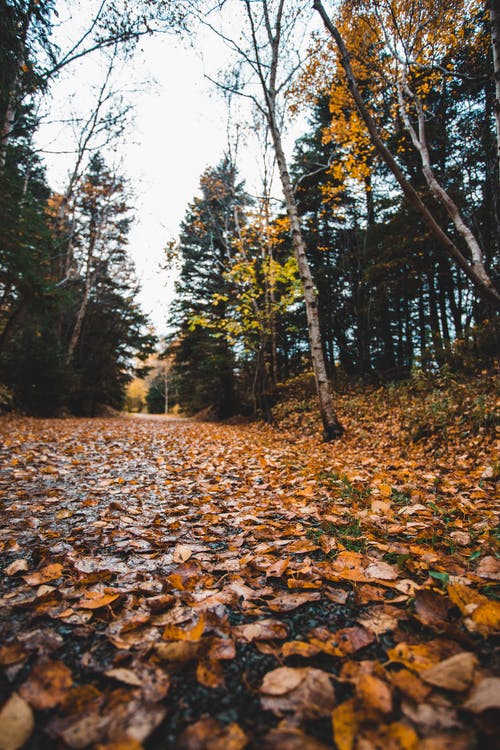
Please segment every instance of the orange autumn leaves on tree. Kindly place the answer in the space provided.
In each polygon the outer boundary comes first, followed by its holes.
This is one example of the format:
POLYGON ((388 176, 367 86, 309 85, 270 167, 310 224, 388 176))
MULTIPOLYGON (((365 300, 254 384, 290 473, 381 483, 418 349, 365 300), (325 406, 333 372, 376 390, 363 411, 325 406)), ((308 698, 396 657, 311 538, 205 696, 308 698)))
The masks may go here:
MULTIPOLYGON (((487 31, 476 21, 485 10, 480 2, 465 0, 456 0, 450 4, 434 0, 423 2, 389 2, 384 0, 374 3, 361 0, 346 0, 336 9, 335 22, 351 57, 352 68, 370 113, 377 125, 383 140, 397 138, 396 153, 403 153, 411 148, 402 124, 397 91, 398 82, 403 78, 426 109, 431 107, 432 96, 447 82, 453 80, 456 61, 465 43, 487 55, 490 41, 487 31), (456 24, 458 16, 465 22, 456 24)), ((358 184, 361 192, 370 191, 374 163, 378 158, 364 122, 354 104, 340 60, 338 50, 332 39, 317 36, 308 63, 298 82, 291 89, 291 110, 306 109, 319 98, 326 97, 331 115, 330 122, 323 132, 323 143, 332 144, 333 156, 328 171, 334 180, 321 187, 325 202, 342 212, 341 194, 346 183, 358 184)), ((413 102, 409 99, 407 103, 409 114, 413 117, 413 102)))

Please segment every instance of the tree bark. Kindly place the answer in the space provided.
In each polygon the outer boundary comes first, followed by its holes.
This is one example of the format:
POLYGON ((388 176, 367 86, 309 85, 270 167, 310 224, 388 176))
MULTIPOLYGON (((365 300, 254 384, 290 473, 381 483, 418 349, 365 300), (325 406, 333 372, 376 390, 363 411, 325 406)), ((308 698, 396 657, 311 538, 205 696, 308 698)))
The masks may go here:
POLYGON ((500 309, 500 294, 496 289, 486 272, 484 266, 480 267, 474 257, 471 264, 438 223, 420 197, 418 193, 407 179, 393 156, 381 138, 378 128, 367 107, 359 89, 350 61, 350 56, 343 40, 337 28, 332 22, 320 0, 313 0, 313 7, 319 14, 327 30, 334 39, 340 53, 341 63, 345 72, 349 89, 369 133, 373 145, 391 171, 401 187, 406 198, 416 209, 420 214, 432 233, 444 248, 447 253, 462 270, 472 283, 477 291, 498 309, 500 309))
POLYGON ((330 441, 341 437, 344 431, 334 411, 319 322, 317 293, 307 258, 306 248, 301 229, 295 195, 291 180, 283 147, 281 130, 278 124, 276 100, 278 88, 277 83, 278 66, 282 40, 282 24, 284 5, 284 0, 280 0, 276 13, 274 29, 272 27, 267 0, 263 0, 262 7, 264 27, 267 35, 267 48, 270 53, 270 61, 265 63, 261 59, 262 48, 257 39, 254 17, 251 8, 251 0, 246 0, 246 8, 251 30, 253 53, 255 57, 254 69, 259 78, 265 103, 261 110, 265 113, 269 127, 289 219, 292 243, 301 281, 306 310, 311 356, 325 441, 330 441))
POLYGON ((491 24, 492 46, 495 87, 495 92, 494 111, 496 127, 496 141, 497 145, 496 156, 497 180, 500 180, 500 14, 497 8, 497 4, 496 0, 490 0, 490 16, 491 24))
POLYGON ((307 258, 305 244, 302 235, 295 197, 282 145, 280 134, 275 126, 271 130, 278 167, 290 223, 292 242, 301 280, 305 302, 312 362, 313 366, 321 416, 324 429, 324 438, 328 441, 341 437, 344 431, 333 409, 332 398, 327 372, 319 323, 317 294, 307 258))

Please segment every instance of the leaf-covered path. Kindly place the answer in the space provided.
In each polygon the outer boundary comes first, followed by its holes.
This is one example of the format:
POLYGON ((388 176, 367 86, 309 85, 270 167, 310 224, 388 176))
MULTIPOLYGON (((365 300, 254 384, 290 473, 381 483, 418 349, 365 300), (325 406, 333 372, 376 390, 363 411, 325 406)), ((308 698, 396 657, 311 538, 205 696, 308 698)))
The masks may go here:
POLYGON ((0 473, 2 580, 0 607, 0 749, 88 747, 133 750, 141 747, 222 750, 264 747, 281 749, 337 747, 342 750, 493 747, 500 681, 495 675, 494 633, 499 630, 500 606, 493 594, 500 575, 494 544, 498 537, 490 454, 461 455, 430 462, 417 452, 394 450, 368 432, 328 446, 301 433, 258 426, 221 426, 148 418, 96 420, 1 419, 0 473))

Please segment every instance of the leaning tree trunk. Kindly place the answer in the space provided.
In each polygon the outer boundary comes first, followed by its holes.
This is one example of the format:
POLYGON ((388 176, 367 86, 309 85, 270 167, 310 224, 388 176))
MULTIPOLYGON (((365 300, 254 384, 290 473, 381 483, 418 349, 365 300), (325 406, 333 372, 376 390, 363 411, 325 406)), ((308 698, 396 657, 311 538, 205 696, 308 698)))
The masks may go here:
POLYGON ((379 130, 367 107, 359 88, 351 64, 350 56, 343 40, 337 28, 332 22, 320 0, 314 0, 313 6, 318 12, 327 30, 334 39, 340 53, 341 63, 346 75, 348 87, 369 133, 371 142, 400 185, 406 198, 418 211, 432 233, 440 243, 447 253, 462 270, 472 283, 479 294, 493 303, 496 308, 500 308, 500 294, 496 289, 488 275, 482 263, 478 264, 475 257, 471 264, 457 246, 438 223, 413 186, 406 178, 394 157, 381 138, 379 130))

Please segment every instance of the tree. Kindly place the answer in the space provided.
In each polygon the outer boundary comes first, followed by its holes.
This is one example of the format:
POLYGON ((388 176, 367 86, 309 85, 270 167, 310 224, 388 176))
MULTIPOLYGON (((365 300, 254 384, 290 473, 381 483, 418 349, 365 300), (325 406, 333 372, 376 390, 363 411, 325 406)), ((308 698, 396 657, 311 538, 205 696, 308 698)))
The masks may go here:
POLYGON ((176 288, 177 295, 172 317, 180 340, 175 355, 175 368, 180 404, 189 411, 196 411, 209 405, 214 407, 218 416, 224 417, 233 414, 237 405, 236 401, 234 367, 234 353, 224 334, 230 288, 225 272, 231 267, 231 258, 237 236, 238 213, 248 201, 242 184, 238 182, 237 171, 227 157, 217 167, 206 170, 200 180, 200 195, 190 205, 182 225, 177 251, 180 257, 180 270, 176 288))
MULTIPOLYGON (((422 94, 429 89, 429 83, 420 84, 420 88, 410 88, 409 79, 418 81, 422 68, 434 75, 442 58, 443 34, 449 33, 459 11, 458 4, 452 8, 438 2, 431 9, 424 5, 415 3, 395 16, 392 8, 386 3, 377 3, 375 16, 364 3, 358 4, 362 20, 367 23, 363 11, 370 15, 370 20, 378 22, 379 42, 377 46, 378 60, 382 44, 390 51, 393 79, 389 74, 389 80, 398 92, 399 111, 411 139, 421 158, 423 173, 433 195, 444 207, 459 234, 463 237, 471 256, 470 261, 445 230, 440 222, 428 208, 405 174, 382 138, 375 118, 361 92, 345 41, 339 29, 332 21, 320 0, 314 0, 314 6, 337 45, 347 84, 375 148, 396 178, 406 197, 418 211, 433 234, 453 260, 462 270, 481 294, 496 306, 500 307, 500 297, 485 267, 482 249, 470 228, 465 222, 455 202, 436 177, 431 165, 426 133, 426 119, 422 94), (417 125, 412 124, 407 108, 407 100, 411 100, 417 125), (431 24, 422 22, 422 13, 433 20, 431 24), (431 60, 426 54, 430 48, 431 60)), ((349 3, 349 12, 354 9, 349 3)))
POLYGON ((246 15, 245 34, 240 41, 222 34, 225 40, 238 55, 240 63, 251 77, 250 83, 257 82, 261 92, 260 97, 253 93, 250 86, 240 93, 251 98, 266 120, 273 145, 290 225, 290 233, 301 281, 307 317, 311 356, 325 440, 333 440, 343 435, 343 429, 334 411, 322 340, 318 314, 317 293, 310 269, 298 213, 296 200, 283 144, 283 98, 300 63, 298 59, 286 66, 285 61, 289 56, 289 51, 296 49, 298 18, 303 10, 285 0, 265 0, 255 3, 250 0, 242 0, 246 15))

